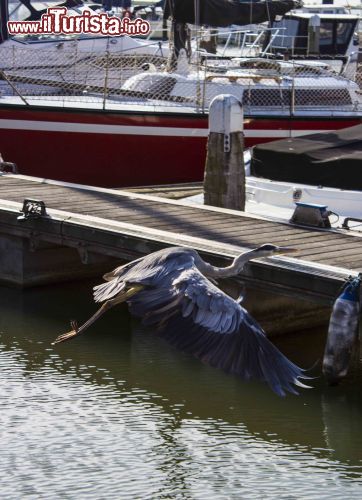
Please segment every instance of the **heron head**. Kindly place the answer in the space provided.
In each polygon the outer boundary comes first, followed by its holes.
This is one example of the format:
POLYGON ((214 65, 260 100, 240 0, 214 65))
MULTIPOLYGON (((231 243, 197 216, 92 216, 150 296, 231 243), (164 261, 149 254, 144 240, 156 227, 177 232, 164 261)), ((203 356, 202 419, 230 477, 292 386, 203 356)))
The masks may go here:
POLYGON ((281 254, 292 253, 296 252, 298 250, 296 249, 291 247, 283 246, 278 246, 273 244, 267 243, 269 244, 264 244, 259 247, 254 251, 255 253, 255 258, 258 257, 264 257, 281 254))

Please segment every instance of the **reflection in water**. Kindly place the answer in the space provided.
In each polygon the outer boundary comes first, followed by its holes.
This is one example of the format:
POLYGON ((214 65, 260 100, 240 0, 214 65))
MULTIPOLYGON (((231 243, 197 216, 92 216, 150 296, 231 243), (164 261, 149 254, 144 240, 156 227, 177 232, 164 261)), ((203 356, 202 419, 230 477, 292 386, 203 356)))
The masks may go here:
MULTIPOLYGON (((51 347, 50 342, 67 327, 69 318, 74 317, 81 321, 93 312, 90 282, 21 292, 7 289, 1 289, 0 350, 1 449, 0 464, 3 498, 255 498, 362 498, 362 435, 360 428, 362 409, 360 394, 362 372, 360 363, 341 387, 328 388, 321 377, 313 381, 314 389, 302 392, 299 397, 278 398, 267 387, 257 383, 246 384, 209 367, 170 347, 130 317, 125 307, 112 310, 84 336, 67 344, 51 347)), ((310 366, 323 355, 324 335, 316 332, 278 339, 278 346, 299 365, 310 366)))

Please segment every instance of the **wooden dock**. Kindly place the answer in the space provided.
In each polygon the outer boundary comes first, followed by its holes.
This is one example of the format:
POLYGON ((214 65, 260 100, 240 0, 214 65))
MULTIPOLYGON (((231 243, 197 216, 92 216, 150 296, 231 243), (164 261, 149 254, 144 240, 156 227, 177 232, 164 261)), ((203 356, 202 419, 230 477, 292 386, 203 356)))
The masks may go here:
MULTIPOLYGON (((362 271, 362 234, 338 230, 322 230, 298 227, 285 223, 271 221, 239 212, 211 207, 196 206, 185 202, 131 192, 82 186, 18 175, 7 174, 0 176, 0 236, 4 238, 20 238, 28 241, 30 250, 34 252, 48 244, 77 249, 83 264, 92 263, 92 254, 103 255, 129 260, 169 245, 185 245, 195 247, 204 257, 220 264, 228 264, 231 258, 245 250, 267 242, 296 247, 298 251, 293 258, 282 256, 256 260, 248 264, 242 277, 247 282, 258 288, 278 290, 282 293, 329 303, 347 277, 362 271), (47 216, 18 219, 25 199, 41 200, 45 203, 47 216)), ((10 263, 12 251, 6 241, 1 248, 3 264, 2 268, 10 263)), ((8 280, 3 268, 3 282, 8 280)))

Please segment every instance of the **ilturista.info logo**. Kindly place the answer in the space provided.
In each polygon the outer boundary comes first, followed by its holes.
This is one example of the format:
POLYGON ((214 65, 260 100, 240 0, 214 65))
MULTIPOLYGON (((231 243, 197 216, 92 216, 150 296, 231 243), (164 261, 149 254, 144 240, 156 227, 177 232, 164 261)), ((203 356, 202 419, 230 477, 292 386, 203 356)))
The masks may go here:
POLYGON ((114 16, 110 16, 106 13, 94 14, 89 11, 85 11, 79 15, 68 15, 68 10, 64 7, 47 8, 47 13, 43 14, 40 20, 36 21, 8 21, 8 30, 10 35, 39 35, 48 34, 61 35, 83 34, 83 33, 109 36, 130 35, 128 36, 147 35, 150 31, 150 25, 148 21, 138 18, 131 20, 127 17, 121 19, 114 16))

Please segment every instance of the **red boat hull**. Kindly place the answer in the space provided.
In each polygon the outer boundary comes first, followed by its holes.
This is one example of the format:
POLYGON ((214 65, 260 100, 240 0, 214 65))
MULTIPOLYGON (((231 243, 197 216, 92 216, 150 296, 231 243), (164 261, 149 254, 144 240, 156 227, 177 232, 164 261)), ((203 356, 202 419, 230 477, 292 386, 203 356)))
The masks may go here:
MULTIPOLYGON (((18 166, 20 173, 70 182, 109 187, 198 181, 202 180, 206 155, 207 131, 207 115, 136 112, 116 112, 68 109, 61 110, 37 107, 27 108, 15 106, 0 107, 0 152, 5 160, 15 162, 18 166)), ((348 117, 330 118, 253 117, 245 120, 245 141, 247 147, 260 143, 282 138, 294 135, 344 128, 360 123, 361 119, 348 117)))

